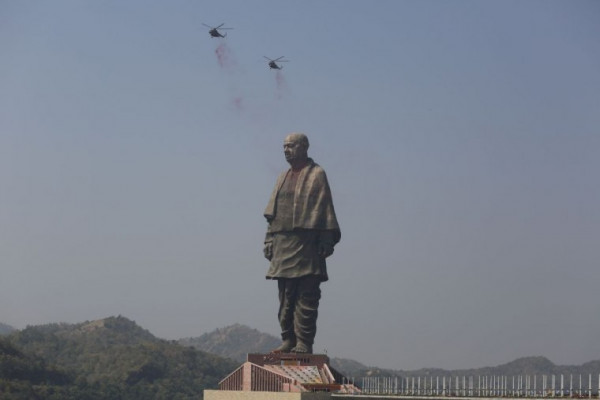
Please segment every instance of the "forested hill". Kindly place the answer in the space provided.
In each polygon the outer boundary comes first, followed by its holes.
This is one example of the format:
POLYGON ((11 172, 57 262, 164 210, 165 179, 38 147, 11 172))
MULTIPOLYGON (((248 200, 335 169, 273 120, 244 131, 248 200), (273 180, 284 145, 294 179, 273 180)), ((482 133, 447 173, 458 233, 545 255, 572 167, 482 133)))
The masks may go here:
MULTIPOLYGON (((274 336, 240 324, 236 324, 226 327, 213 330, 198 337, 180 339, 179 343, 184 345, 232 359, 241 363, 245 361, 247 353, 267 353, 277 347, 281 344, 281 339, 274 336)), ((366 366, 356 361, 347 359, 332 357, 330 360, 333 367, 337 370, 347 374, 353 373, 367 370, 366 366)))
POLYGON ((267 353, 281 344, 281 340, 274 336, 270 335, 240 324, 235 324, 206 333, 198 337, 180 339, 178 343, 188 346, 192 346, 198 349, 232 359, 241 363, 245 361, 247 353, 267 353))
POLYGON ((0 338, 0 398, 88 399, 139 399, 160 398, 201 399, 204 388, 216 388, 219 381, 237 367, 239 363, 169 341, 159 339, 127 318, 121 316, 77 324, 52 324, 29 327, 0 338), (15 371, 21 371, 21 375, 15 376, 15 371))
POLYGON ((16 329, 9 325, 0 322, 0 335, 5 335, 14 332, 16 329))

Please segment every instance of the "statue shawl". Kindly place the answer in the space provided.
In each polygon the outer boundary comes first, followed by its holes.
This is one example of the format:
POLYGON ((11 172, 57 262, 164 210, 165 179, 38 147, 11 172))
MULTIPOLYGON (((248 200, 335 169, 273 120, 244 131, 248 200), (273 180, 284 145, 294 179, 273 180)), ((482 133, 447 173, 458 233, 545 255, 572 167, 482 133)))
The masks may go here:
MULTIPOLYGON (((294 196, 293 217, 293 228, 321 230, 329 230, 334 232, 334 239, 336 244, 340 239, 341 235, 334 208, 330 189, 326 175, 324 170, 309 157, 308 164, 301 171, 296 184, 296 188, 294 196)), ((277 212, 276 207, 276 202, 277 196, 284 182, 287 175, 292 169, 288 169, 279 175, 275 187, 265 210, 264 215, 268 221, 272 220, 277 212)))

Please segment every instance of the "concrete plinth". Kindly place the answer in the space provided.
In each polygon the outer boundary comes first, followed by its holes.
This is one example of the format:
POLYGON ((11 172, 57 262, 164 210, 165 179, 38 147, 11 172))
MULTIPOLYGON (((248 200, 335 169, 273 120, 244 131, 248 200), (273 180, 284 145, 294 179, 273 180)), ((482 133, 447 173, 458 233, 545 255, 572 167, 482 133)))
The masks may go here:
POLYGON ((204 400, 331 400, 331 394, 324 392, 304 392, 300 393, 280 392, 269 392, 247 391, 238 391, 206 390, 204 392, 204 400))

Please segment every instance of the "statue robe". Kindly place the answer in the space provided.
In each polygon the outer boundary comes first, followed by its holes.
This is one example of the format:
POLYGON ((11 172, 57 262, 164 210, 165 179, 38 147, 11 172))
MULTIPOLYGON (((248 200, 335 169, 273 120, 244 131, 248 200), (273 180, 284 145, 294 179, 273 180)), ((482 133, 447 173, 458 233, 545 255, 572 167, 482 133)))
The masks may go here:
POLYGON ((271 241, 273 245, 273 255, 266 279, 295 278, 311 275, 318 276, 322 282, 328 280, 325 258, 317 254, 319 244, 324 243, 333 246, 339 241, 341 236, 332 201, 331 191, 324 170, 310 158, 307 164, 300 172, 294 172, 290 169, 282 173, 279 177, 264 213, 269 224, 265 242, 271 241))

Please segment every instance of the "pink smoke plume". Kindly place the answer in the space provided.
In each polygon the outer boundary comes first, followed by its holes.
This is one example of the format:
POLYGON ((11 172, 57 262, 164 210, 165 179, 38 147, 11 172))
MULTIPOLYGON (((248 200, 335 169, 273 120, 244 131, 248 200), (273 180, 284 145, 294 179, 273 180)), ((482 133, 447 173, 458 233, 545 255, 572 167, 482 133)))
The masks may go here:
POLYGON ((215 53, 217 57, 217 60, 221 68, 233 68, 236 64, 233 55, 231 51, 225 42, 221 42, 215 50, 215 53))
POLYGON ((243 111, 243 98, 238 96, 239 97, 235 97, 232 102, 234 106, 237 111, 243 111))
POLYGON ((276 73, 275 77, 276 81, 276 97, 280 100, 287 91, 287 84, 281 70, 277 70, 276 73))

